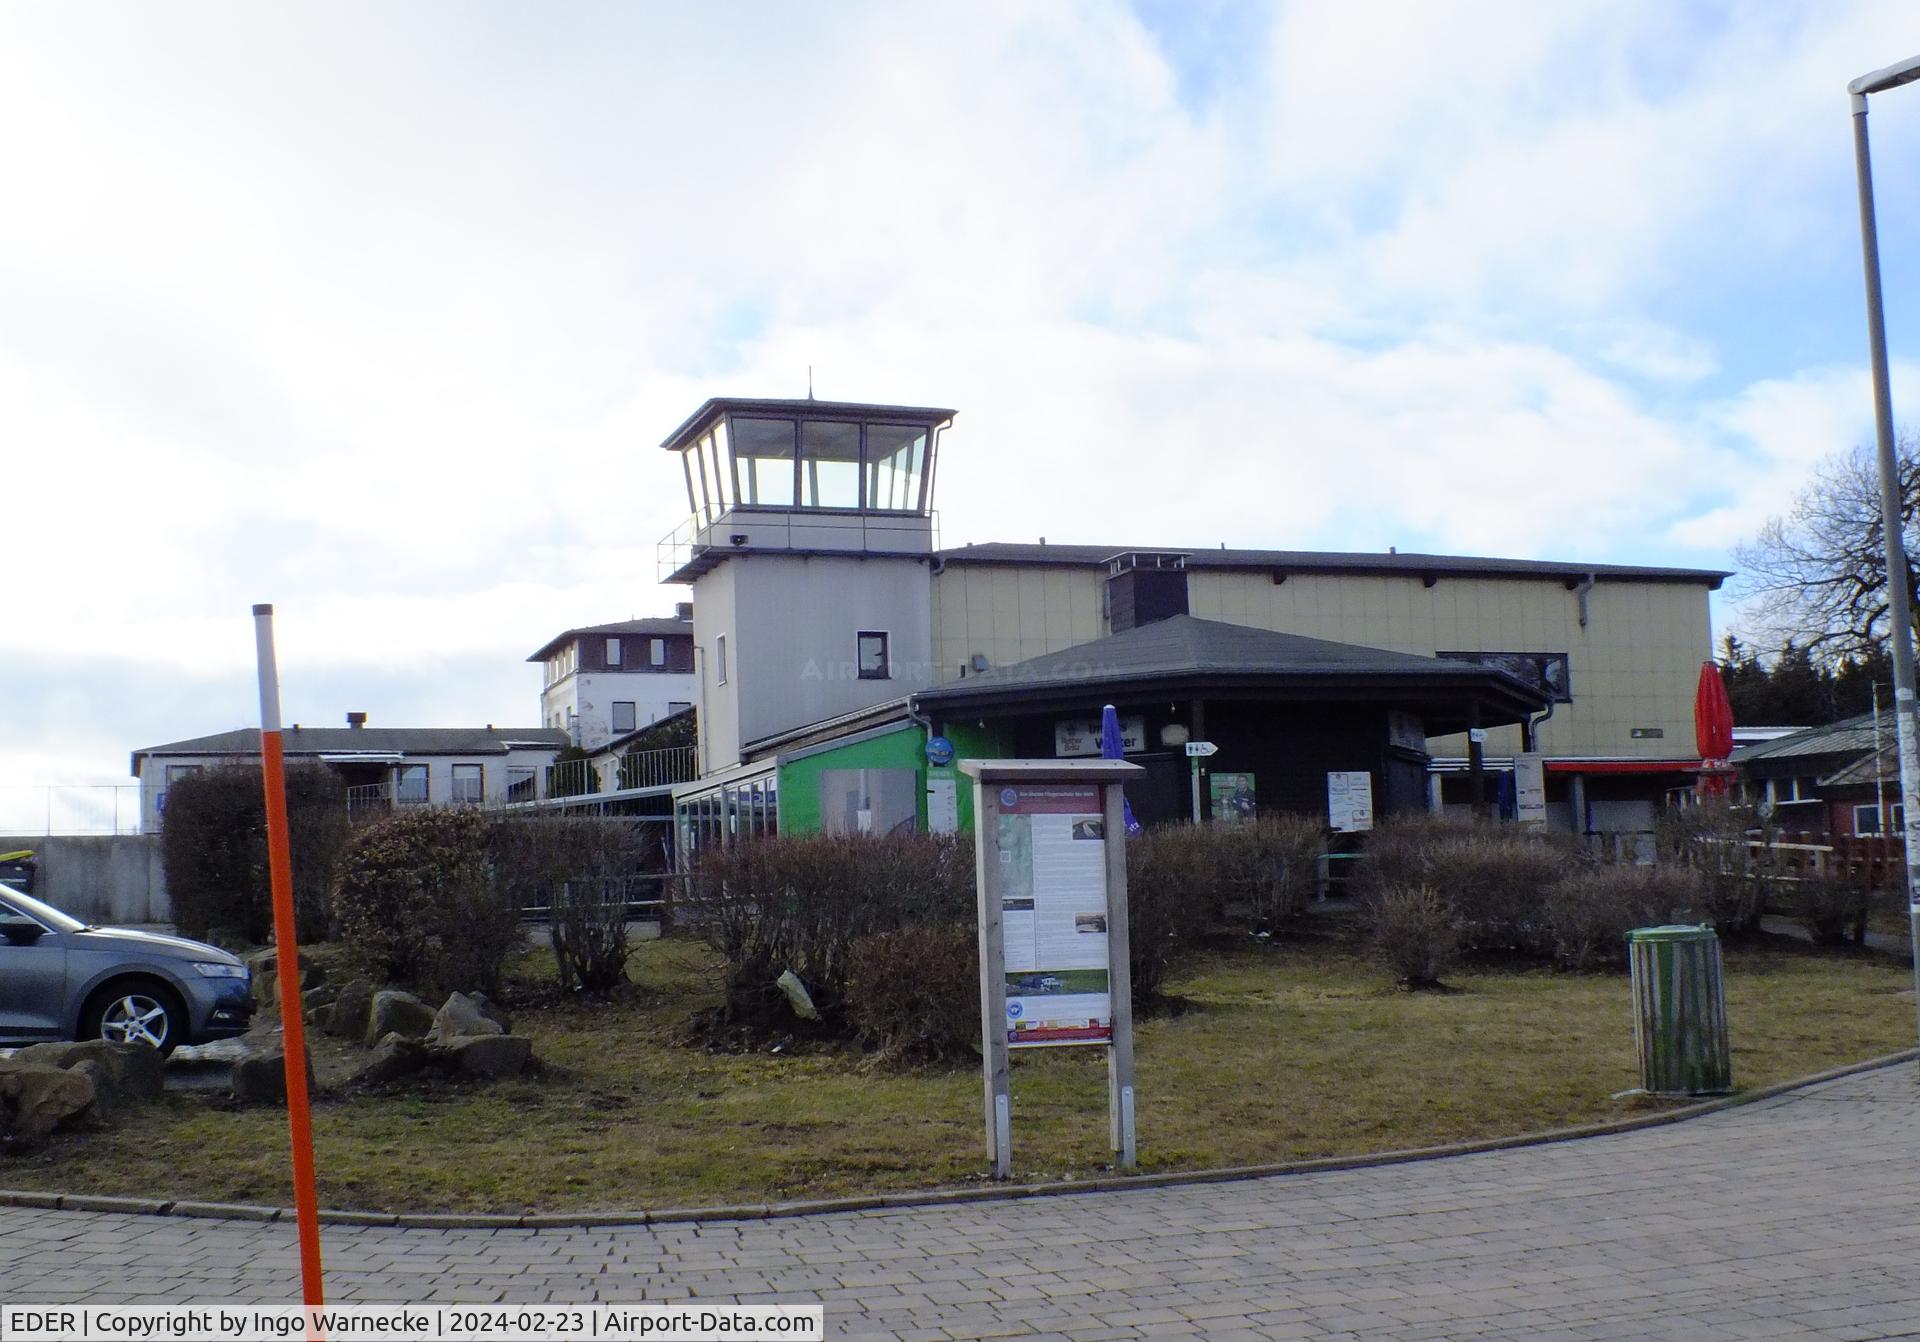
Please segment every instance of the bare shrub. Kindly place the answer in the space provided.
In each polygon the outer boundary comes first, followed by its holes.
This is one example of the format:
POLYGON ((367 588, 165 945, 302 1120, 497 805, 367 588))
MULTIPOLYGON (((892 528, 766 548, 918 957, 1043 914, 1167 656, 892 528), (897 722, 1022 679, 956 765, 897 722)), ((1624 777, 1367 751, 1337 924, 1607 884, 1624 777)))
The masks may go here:
POLYGON ((785 1012, 785 1000, 774 983, 785 969, 799 976, 824 1018, 833 1023, 844 1001, 852 943, 862 937, 907 926, 973 925, 975 903, 972 841, 964 836, 903 834, 883 836, 820 835, 764 838, 703 853, 691 878, 681 907, 692 927, 721 953, 726 963, 727 1018, 747 1022, 770 1020, 785 1012))
POLYGON ((489 836, 494 879, 503 897, 516 909, 545 908, 555 957, 558 983, 563 991, 604 992, 625 981, 631 946, 628 925, 632 901, 642 893, 646 868, 660 869, 663 862, 639 827, 618 818, 541 815, 496 817, 489 836))
POLYGON ((1424 817, 1391 820, 1370 836, 1366 858, 1356 879, 1363 902, 1382 892, 1429 885, 1455 912, 1463 944, 1480 949, 1516 949, 1542 955, 1551 953, 1551 939, 1543 917, 1547 889, 1587 859, 1562 836, 1523 832, 1519 829, 1424 817))
POLYGON ((1790 916, 1802 925, 1816 944, 1826 946, 1847 945, 1864 926, 1871 903, 1870 892, 1863 886, 1821 873, 1809 873, 1796 880, 1781 880, 1776 888, 1790 916))
POLYGON ((1267 813, 1250 822, 1234 826, 1214 826, 1207 829, 1221 848, 1224 884, 1229 896, 1256 929, 1272 932, 1301 914, 1318 885, 1320 858, 1326 847, 1326 828, 1319 818, 1288 813, 1267 813))
POLYGON ((1221 829, 1178 823, 1154 826, 1127 840, 1129 971, 1135 1006, 1149 1007, 1159 998, 1169 969, 1181 954, 1192 947, 1206 931, 1222 904, 1229 873, 1221 829))
POLYGON ((908 927, 856 938, 849 949, 845 1007, 848 1019, 860 1041, 878 1050, 881 1061, 894 1064, 955 1062, 976 1056, 980 1039, 978 935, 970 924, 932 927, 908 927))
POLYGON ((1620 864, 1577 871, 1551 887, 1546 898, 1545 921, 1551 936, 1554 957, 1564 968, 1583 969, 1627 962, 1627 933, 1633 929, 1699 918, 1706 896, 1706 884, 1698 874, 1687 868, 1620 864))
POLYGON ((1660 864, 1683 867, 1696 873, 1701 883, 1697 915, 1725 936, 1757 929, 1766 901, 1773 867, 1765 850, 1749 848, 1749 814, 1733 810, 1724 800, 1693 807, 1667 809, 1655 821, 1655 851, 1660 864))
POLYGON ((1376 887, 1365 896, 1364 906, 1371 929, 1375 954, 1402 984, 1415 988, 1439 986, 1443 977, 1457 962, 1462 943, 1458 919, 1450 902, 1429 884, 1376 887))

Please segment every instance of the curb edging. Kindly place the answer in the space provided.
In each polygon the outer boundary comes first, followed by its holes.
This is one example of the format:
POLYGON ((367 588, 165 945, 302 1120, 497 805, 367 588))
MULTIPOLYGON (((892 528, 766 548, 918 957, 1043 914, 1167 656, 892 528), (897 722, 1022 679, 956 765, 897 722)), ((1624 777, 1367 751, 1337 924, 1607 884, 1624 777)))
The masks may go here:
MULTIPOLYGON (((872 1194, 802 1201, 612 1212, 499 1214, 411 1213, 323 1210, 318 1213, 322 1225, 415 1229, 543 1230, 642 1227, 782 1219, 825 1214, 872 1213, 1061 1195, 1156 1189, 1396 1165, 1607 1136, 1679 1123, 1774 1098, 1850 1076, 1920 1060, 1918 1047, 1751 1090, 1651 1114, 1535 1133, 1391 1151, 1266 1164, 1139 1175, 872 1194)), ((269 1206, 0 1189, 0 1207, 241 1221, 292 1223, 294 1209, 269 1206)))

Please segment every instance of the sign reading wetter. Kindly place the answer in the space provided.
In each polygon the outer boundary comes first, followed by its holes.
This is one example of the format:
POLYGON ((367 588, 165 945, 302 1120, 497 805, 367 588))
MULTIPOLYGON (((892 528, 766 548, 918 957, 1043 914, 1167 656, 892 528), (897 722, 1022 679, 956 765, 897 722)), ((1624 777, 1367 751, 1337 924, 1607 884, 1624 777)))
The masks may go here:
POLYGON ((1135 1163, 1133 1083, 1122 780, 1142 772, 1139 766, 1107 759, 966 761, 959 767, 974 780, 981 961, 982 1032, 988 1153, 998 1177, 1011 1177, 1010 1049, 1097 1045, 1108 1048, 1111 1133, 1117 1164, 1126 1169, 1135 1163))

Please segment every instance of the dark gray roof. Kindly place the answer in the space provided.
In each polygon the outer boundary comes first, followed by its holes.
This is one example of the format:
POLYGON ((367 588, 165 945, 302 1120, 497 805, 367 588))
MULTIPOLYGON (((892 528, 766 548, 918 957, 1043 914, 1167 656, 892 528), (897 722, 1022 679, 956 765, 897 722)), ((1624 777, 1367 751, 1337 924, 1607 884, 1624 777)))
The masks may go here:
MULTIPOLYGON (((339 727, 313 728, 288 726, 282 733, 284 753, 289 756, 358 753, 420 755, 476 755, 505 754, 510 747, 534 745, 558 750, 571 743, 566 730, 543 728, 421 728, 339 727)), ((141 758, 148 755, 255 756, 259 750, 259 730, 245 728, 144 748, 133 752, 131 773, 139 775, 141 758)))
POLYGON ((1311 697, 1381 697, 1392 694, 1439 703, 1475 695, 1517 716, 1547 706, 1542 692, 1501 671, 1477 664, 1360 646, 1180 615, 1008 666, 1000 667, 925 691, 914 698, 925 707, 955 709, 995 701, 1060 699, 1100 690, 1158 686, 1170 683, 1226 684, 1311 697))
POLYGON ((1716 590, 1731 573, 1724 571, 1406 553, 1363 553, 1246 549, 1181 549, 1174 547, 1033 544, 993 542, 939 550, 936 558, 949 564, 1003 564, 1102 567, 1115 556, 1128 553, 1185 555, 1188 569, 1252 569, 1283 574, 1292 572, 1367 573, 1423 577, 1444 575, 1555 578, 1574 584, 1586 576, 1645 581, 1696 583, 1716 590))
MULTIPOLYGON (((1870 753, 1876 748, 1874 714, 1867 713, 1822 726, 1814 727, 1766 741, 1743 746, 1734 752, 1732 759, 1738 763, 1776 759, 1870 753)), ((1890 711, 1881 714, 1878 743, 1890 748, 1895 738, 1893 717, 1890 711)))
POLYGON ((811 398, 783 399, 716 397, 708 400, 674 430, 660 445, 672 451, 684 447, 721 415, 735 413, 793 418, 829 418, 879 422, 898 421, 914 424, 936 425, 951 421, 957 412, 952 409, 872 403, 819 401, 811 398))
POLYGON ((593 625, 571 629, 555 636, 525 660, 532 662, 541 662, 555 649, 573 639, 583 636, 603 636, 628 634, 654 636, 691 636, 693 629, 692 621, 669 617, 657 617, 593 625))

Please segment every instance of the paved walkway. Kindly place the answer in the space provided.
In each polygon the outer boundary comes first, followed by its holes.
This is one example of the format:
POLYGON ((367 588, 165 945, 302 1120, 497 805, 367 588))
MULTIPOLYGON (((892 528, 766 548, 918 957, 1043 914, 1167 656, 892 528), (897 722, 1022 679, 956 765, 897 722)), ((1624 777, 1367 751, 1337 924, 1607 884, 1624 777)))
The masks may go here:
MULTIPOLYGON (((748 1222, 562 1231, 414 1230, 328 1227, 325 1248, 332 1301, 666 1300, 825 1301, 829 1336, 928 1339, 995 1337, 1116 1338, 1521 1339, 1920 1338, 1920 1089, 1910 1064, 1860 1075, 1689 1123, 1590 1140, 1396 1166, 1177 1188, 748 1222)), ((0 1208, 1 1298, 8 1303, 295 1299, 295 1232, 286 1226, 0 1208)))

